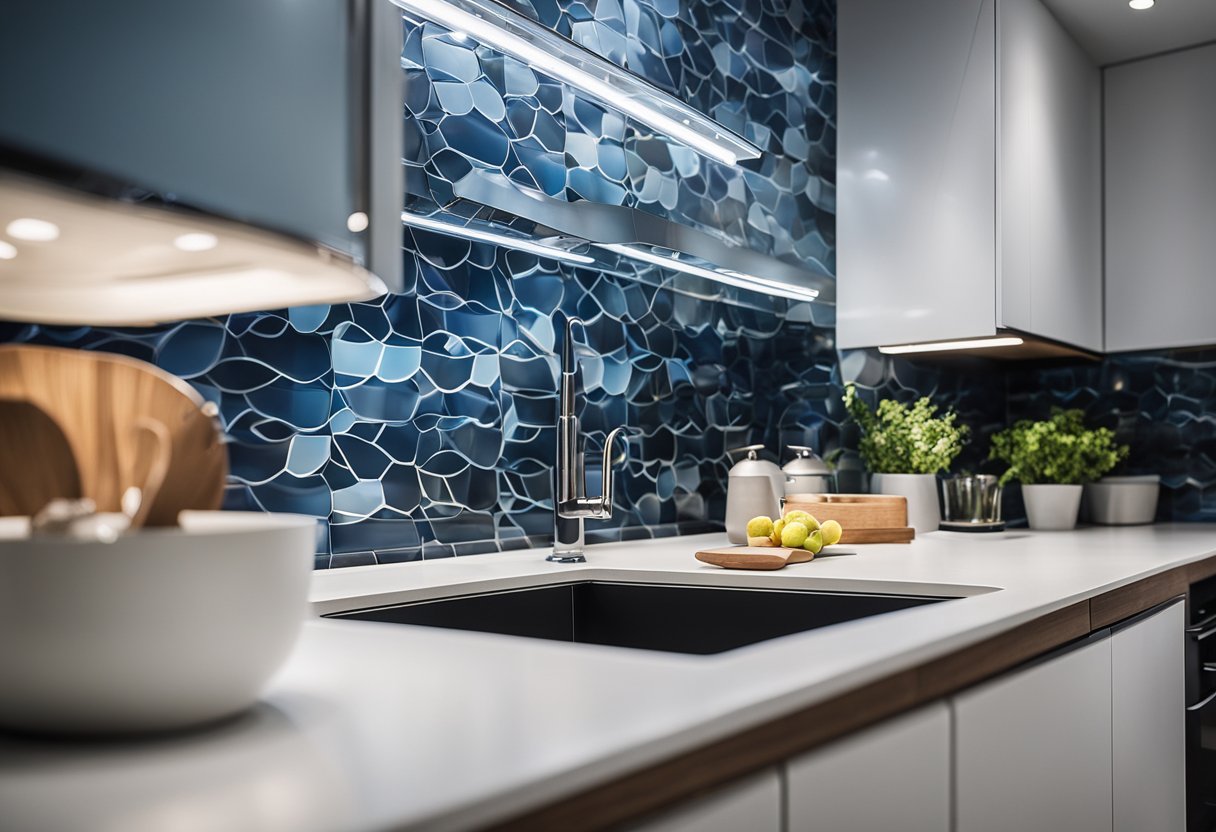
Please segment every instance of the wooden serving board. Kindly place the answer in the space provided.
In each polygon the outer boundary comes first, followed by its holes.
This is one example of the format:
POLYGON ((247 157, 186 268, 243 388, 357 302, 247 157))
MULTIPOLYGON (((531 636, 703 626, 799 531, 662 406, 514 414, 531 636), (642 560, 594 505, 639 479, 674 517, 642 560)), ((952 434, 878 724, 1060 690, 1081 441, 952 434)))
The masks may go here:
MULTIPOLYGON (((850 531, 869 529, 889 530, 906 528, 908 524, 906 497, 895 495, 819 494, 794 494, 786 497, 785 512, 796 510, 806 511, 822 523, 827 520, 835 520, 841 524, 847 540, 850 531)), ((851 542, 863 542, 855 539, 851 542)))
POLYGON ((765 547, 735 546, 699 551, 694 555, 698 560, 728 569, 773 570, 782 568, 788 564, 810 562, 814 557, 811 552, 804 549, 791 549, 780 547, 765 547))

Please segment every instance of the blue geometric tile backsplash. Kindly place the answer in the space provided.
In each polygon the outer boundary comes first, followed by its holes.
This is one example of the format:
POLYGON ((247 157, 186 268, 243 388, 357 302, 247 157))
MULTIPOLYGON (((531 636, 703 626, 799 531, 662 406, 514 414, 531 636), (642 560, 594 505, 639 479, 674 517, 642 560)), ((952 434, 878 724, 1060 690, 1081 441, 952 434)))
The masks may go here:
MULTIPOLYGON (((634 427, 628 461, 619 468, 616 512, 610 521, 588 524, 589 541, 720 529, 729 448, 754 442, 835 445, 838 433, 826 410, 839 391, 831 306, 788 303, 635 265, 610 270, 578 268, 528 254, 411 229, 404 232, 406 290, 374 302, 241 315, 144 329, 55 328, 5 325, 0 337, 123 352, 155 363, 187 379, 218 405, 230 442, 231 474, 225 507, 302 512, 319 518, 318 567, 405 561, 546 544, 552 531, 551 468, 554 456, 557 373, 555 331, 566 315, 587 320, 583 425, 594 447, 615 424, 634 427)), ((594 49, 743 133, 766 151, 763 160, 727 167, 658 137, 519 64, 429 24, 405 20, 405 159, 409 209, 479 213, 479 207, 452 198, 451 183, 470 174, 500 178, 566 202, 590 200, 634 207, 823 272, 834 269, 834 3, 643 0, 513 2, 516 9, 594 49)))
MULTIPOLYGON (((663 536, 721 529, 730 448, 758 442, 775 451, 791 444, 812 444, 826 455, 854 444, 840 402, 842 377, 857 380, 868 395, 931 396, 957 408, 977 434, 959 466, 984 470, 985 438, 1012 416, 1058 403, 1082 405, 1133 444, 1133 465, 1167 475, 1162 519, 1216 519, 1216 392, 1210 352, 1117 357, 1099 364, 1003 369, 984 364, 947 371, 866 351, 836 354, 832 304, 792 304, 639 265, 589 269, 414 229, 404 234, 405 291, 372 302, 238 315, 142 329, 60 328, 0 323, 0 338, 120 352, 148 360, 188 380, 218 406, 230 443, 231 475, 225 507, 306 513, 318 518, 318 568, 418 560, 546 545, 552 532, 551 468, 554 460, 558 330, 566 315, 587 320, 582 421, 594 449, 617 424, 633 427, 612 520, 588 523, 588 541, 663 536)), ((835 4, 830 0, 512 0, 514 8, 637 73, 741 133, 765 150, 763 158, 733 168, 708 160, 578 97, 551 79, 431 25, 405 20, 407 208, 424 212, 444 209, 532 231, 528 224, 453 196, 452 184, 468 176, 503 179, 561 202, 594 201, 629 206, 825 273, 835 268, 835 4)), ((862 486, 855 452, 839 457, 845 489, 862 486)))

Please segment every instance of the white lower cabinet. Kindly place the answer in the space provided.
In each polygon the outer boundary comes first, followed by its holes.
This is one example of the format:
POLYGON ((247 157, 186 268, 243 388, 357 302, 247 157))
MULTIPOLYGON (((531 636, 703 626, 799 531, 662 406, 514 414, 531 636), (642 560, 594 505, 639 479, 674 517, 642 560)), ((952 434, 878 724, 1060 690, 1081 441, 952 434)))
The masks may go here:
POLYGON ((1182 633, 1185 626, 1184 602, 1180 600, 1165 609, 1114 632, 1112 639, 1112 711, 1114 832, 1183 832, 1185 825, 1185 649, 1182 633))
POLYGON ((719 789, 711 795, 686 802, 635 825, 625 827, 631 832, 745 832, 782 832, 781 778, 778 769, 772 768, 719 789))
POLYGON ((896 718, 790 761, 787 766, 788 832, 872 832, 889 829, 904 832, 941 832, 950 828, 950 715, 946 703, 936 703, 911 714, 896 718))
POLYGON ((956 832, 1027 832, 1031 830, 1057 830, 1071 832, 1110 832, 1112 828, 1112 764, 1111 639, 1105 638, 1069 650, 955 697, 956 832))
POLYGON ((770 768, 627 828, 633 832, 866 832, 889 829, 920 832, 1185 832, 1185 703, 1184 604, 1180 601, 1115 626, 1112 630, 944 700, 885 722, 785 762, 784 770, 770 768))

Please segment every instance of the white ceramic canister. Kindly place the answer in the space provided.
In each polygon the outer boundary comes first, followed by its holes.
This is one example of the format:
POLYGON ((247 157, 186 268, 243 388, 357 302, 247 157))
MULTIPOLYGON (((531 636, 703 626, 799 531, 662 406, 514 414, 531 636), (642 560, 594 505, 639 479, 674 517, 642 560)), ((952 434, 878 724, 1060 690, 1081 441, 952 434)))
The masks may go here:
POLYGON ((785 474, 775 463, 760 459, 758 453, 764 446, 752 445, 730 450, 728 454, 743 453, 747 455, 730 469, 728 476, 726 523, 728 538, 732 543, 742 544, 747 542, 746 525, 751 518, 758 516, 778 517, 780 513, 780 501, 785 492, 785 474))
POLYGON ((872 474, 870 490, 874 493, 905 496, 907 500, 908 524, 913 527, 918 535, 939 530, 941 519, 938 495, 938 482, 935 474, 884 474, 872 474))

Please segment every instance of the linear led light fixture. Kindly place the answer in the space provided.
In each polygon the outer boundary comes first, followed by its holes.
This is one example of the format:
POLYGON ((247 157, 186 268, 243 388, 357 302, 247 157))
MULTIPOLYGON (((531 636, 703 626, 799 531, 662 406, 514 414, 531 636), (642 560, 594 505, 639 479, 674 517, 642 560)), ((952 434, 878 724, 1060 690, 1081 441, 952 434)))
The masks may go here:
POLYGON ((994 337, 992 338, 976 339, 879 347, 880 353, 893 355, 958 350, 966 350, 1018 346, 1024 343, 1022 338, 1016 337, 994 337))
POLYGON ((755 159, 762 154, 758 147, 695 109, 630 72, 493 0, 391 0, 400 8, 478 41, 570 86, 602 104, 625 114, 637 121, 723 164, 735 165, 740 159, 755 159))
POLYGON ((816 299, 819 293, 816 289, 800 287, 734 271, 710 269, 680 260, 674 256, 666 256, 637 246, 613 244, 596 244, 601 248, 635 260, 700 277, 752 291, 765 293, 799 301, 808 301, 816 299))
POLYGON ((468 225, 463 225, 409 212, 402 212, 401 221, 406 226, 434 232, 471 241, 487 243, 534 254, 539 256, 580 265, 590 265, 596 262, 594 258, 524 237, 490 231, 468 225))

